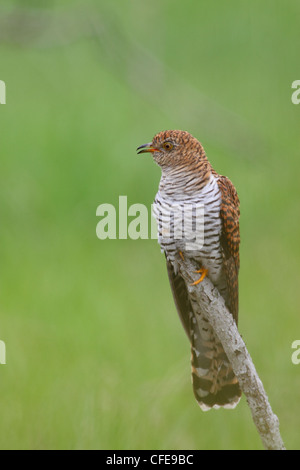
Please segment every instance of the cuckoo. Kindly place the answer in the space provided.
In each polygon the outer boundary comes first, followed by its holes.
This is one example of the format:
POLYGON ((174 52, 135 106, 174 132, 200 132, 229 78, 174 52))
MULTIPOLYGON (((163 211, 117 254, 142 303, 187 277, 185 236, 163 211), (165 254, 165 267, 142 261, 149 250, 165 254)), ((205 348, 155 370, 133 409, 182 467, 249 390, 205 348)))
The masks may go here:
POLYGON ((178 264, 178 257, 191 259, 198 268, 199 278, 194 284, 198 284, 207 276, 219 291, 237 324, 238 318, 238 284, 240 235, 239 228, 239 200, 235 187, 227 177, 218 174, 212 167, 200 142, 186 131, 169 130, 158 133, 151 142, 137 148, 138 153, 151 153, 155 162, 160 166, 162 173, 158 192, 153 206, 158 228, 158 241, 165 256, 170 284, 178 313, 191 345, 192 384, 195 397, 202 410, 206 411, 212 408, 234 408, 240 400, 241 390, 222 345, 201 309, 201 305, 189 291, 187 281, 181 276, 178 264), (202 231, 201 243, 186 243, 194 241, 191 236, 197 234, 198 226, 197 214, 200 214, 202 223, 199 227, 202 231), (178 209, 182 209, 182 217, 178 216, 178 209), (202 212, 194 209, 202 208, 202 212))

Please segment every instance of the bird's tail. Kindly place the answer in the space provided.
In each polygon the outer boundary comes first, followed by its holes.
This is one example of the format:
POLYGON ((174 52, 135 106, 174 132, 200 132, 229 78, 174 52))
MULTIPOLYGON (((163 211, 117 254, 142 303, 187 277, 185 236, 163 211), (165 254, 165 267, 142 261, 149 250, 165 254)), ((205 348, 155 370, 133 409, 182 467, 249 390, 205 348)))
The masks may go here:
POLYGON ((237 379, 233 371, 222 345, 207 321, 204 318, 197 322, 193 314, 192 320, 194 324, 192 325, 191 346, 192 381, 194 394, 197 401, 202 410, 206 411, 212 408, 217 408, 221 407, 228 408, 235 408, 241 397, 241 390, 237 379))

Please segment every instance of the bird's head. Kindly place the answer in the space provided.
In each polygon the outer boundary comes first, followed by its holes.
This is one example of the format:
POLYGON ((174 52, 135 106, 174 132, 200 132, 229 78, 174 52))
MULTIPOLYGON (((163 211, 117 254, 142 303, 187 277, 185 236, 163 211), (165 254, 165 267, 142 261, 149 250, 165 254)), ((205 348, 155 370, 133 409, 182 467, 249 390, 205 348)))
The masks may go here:
POLYGON ((143 145, 137 148, 138 154, 152 152, 153 158, 162 169, 175 168, 179 166, 183 167, 192 163, 198 162, 202 159, 206 159, 203 147, 199 141, 186 131, 176 130, 168 130, 156 134, 151 142, 143 145))

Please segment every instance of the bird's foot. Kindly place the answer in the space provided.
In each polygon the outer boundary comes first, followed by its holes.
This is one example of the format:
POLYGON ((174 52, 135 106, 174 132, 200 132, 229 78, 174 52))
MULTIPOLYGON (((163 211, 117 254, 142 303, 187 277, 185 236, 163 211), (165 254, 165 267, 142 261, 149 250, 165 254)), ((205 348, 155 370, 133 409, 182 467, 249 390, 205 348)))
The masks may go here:
POLYGON ((203 281, 206 276, 208 272, 208 270, 204 268, 199 269, 201 270, 194 271, 197 273, 201 273, 201 277, 198 280, 191 284, 192 286, 197 285, 201 282, 203 281))
POLYGON ((182 252, 183 251, 179 251, 179 254, 182 260, 184 261, 184 256, 182 252))

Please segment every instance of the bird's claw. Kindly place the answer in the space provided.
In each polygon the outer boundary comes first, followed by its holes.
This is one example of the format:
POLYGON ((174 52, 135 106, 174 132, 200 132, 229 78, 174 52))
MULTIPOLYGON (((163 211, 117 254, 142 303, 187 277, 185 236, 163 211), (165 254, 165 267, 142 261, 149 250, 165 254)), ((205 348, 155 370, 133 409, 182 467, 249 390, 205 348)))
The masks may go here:
POLYGON ((201 282, 203 281, 206 276, 208 272, 208 270, 204 268, 200 268, 202 269, 195 271, 195 273, 201 273, 201 277, 196 281, 191 284, 193 286, 197 285, 201 282))

